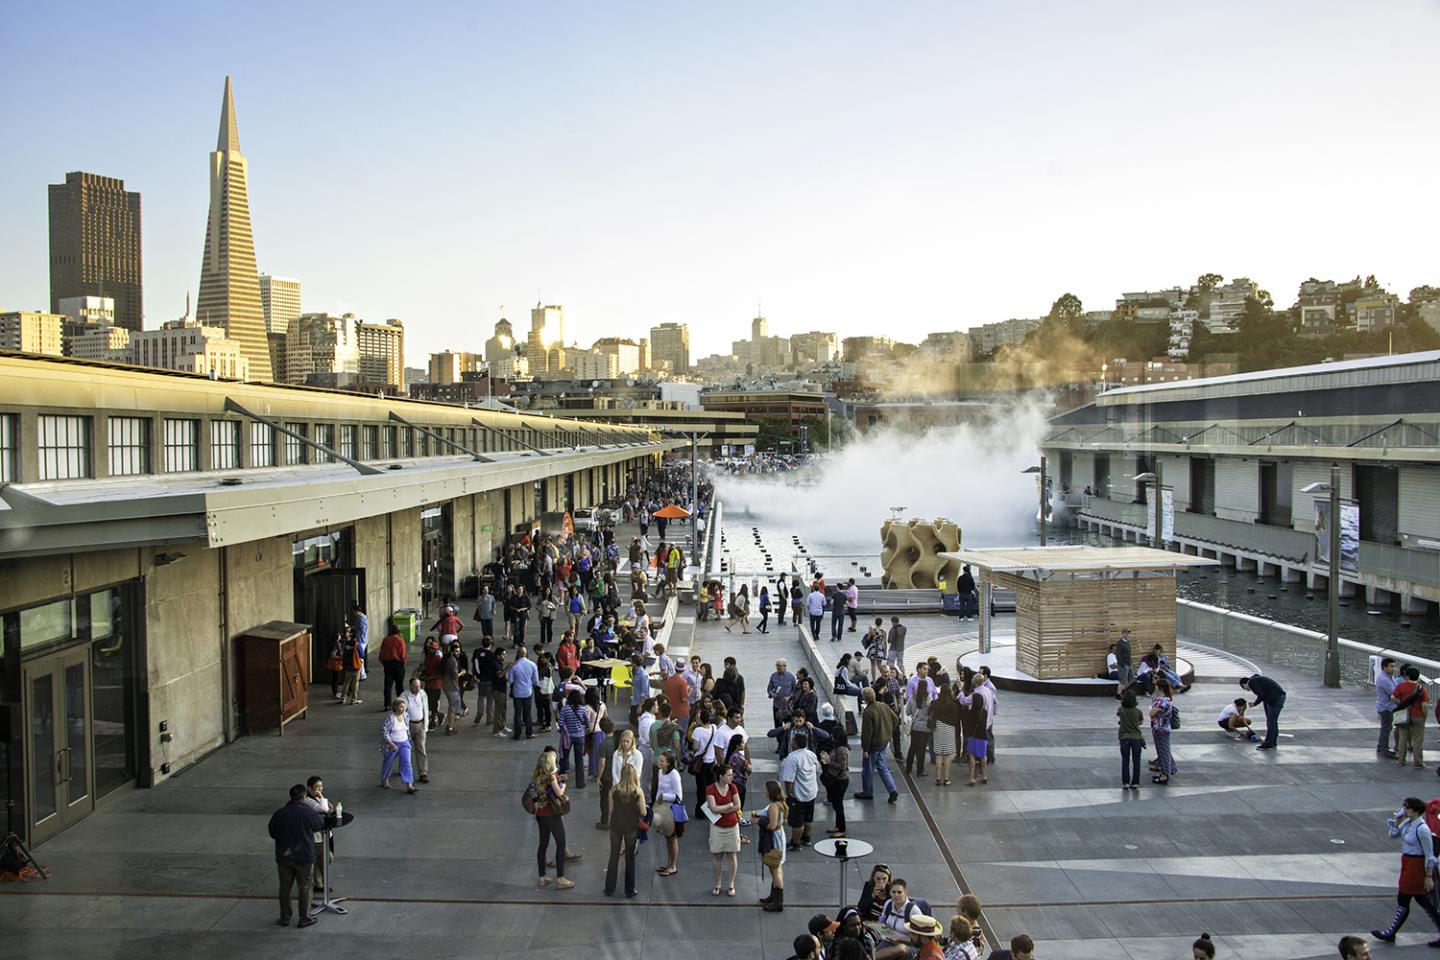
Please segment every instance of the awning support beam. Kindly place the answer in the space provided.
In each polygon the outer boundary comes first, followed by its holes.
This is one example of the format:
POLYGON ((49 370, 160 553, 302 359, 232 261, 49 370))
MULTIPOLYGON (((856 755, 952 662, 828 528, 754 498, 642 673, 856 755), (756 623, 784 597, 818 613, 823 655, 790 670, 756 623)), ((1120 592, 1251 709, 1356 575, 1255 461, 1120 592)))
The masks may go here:
POLYGON ((389 419, 415 430, 437 442, 453 448, 471 456, 476 462, 491 463, 497 462, 450 439, 411 422, 392 411, 389 414, 389 419))
POLYGON ((344 455, 333 449, 317 442, 300 432, 293 430, 274 420, 252 412, 228 396, 225 402, 225 411, 236 413, 253 420, 267 425, 273 430, 287 436, 298 440, 306 446, 321 451, 337 461, 345 463, 362 475, 380 475, 384 471, 344 455))

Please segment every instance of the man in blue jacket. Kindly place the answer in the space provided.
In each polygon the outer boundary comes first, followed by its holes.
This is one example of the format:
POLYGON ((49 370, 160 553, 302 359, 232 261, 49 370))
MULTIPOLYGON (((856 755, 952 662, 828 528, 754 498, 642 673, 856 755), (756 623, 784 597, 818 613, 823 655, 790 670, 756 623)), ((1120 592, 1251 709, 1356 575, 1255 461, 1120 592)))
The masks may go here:
POLYGON ((269 835, 275 842, 275 852, 278 870, 280 911, 279 925, 288 927, 291 917, 290 891, 293 884, 299 886, 299 927, 307 927, 317 922, 310 914, 316 844, 313 836, 324 829, 324 818, 306 800, 307 789, 303 783, 290 787, 290 801, 272 815, 268 828, 269 835))
POLYGON ((1266 721, 1266 736, 1257 749, 1275 749, 1278 744, 1278 719, 1285 702, 1286 694, 1283 688, 1274 680, 1259 674, 1248 677, 1240 678, 1239 685, 1254 696, 1251 706, 1263 705, 1266 721))

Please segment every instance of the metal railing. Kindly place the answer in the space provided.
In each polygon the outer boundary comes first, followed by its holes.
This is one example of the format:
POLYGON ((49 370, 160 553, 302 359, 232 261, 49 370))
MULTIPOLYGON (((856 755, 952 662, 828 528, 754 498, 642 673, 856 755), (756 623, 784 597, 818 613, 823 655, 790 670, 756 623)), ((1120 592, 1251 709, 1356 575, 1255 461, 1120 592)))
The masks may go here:
MULTIPOLYGON (((1328 636, 1323 633, 1179 598, 1177 602, 1177 633, 1202 643, 1246 658, 1302 670, 1318 679, 1323 676, 1328 636)), ((1370 685, 1370 656, 1392 656, 1399 661, 1416 665, 1427 678, 1440 678, 1440 662, 1397 651, 1339 638, 1341 681, 1353 685, 1370 685)))

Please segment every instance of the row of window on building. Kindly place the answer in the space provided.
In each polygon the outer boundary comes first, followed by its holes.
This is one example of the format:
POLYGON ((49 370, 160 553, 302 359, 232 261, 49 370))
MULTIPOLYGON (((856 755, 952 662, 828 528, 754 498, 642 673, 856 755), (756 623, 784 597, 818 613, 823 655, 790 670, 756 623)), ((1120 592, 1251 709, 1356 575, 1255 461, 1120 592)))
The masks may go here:
MULTIPOLYGON (((391 425, 284 422, 285 431, 277 431, 269 423, 225 419, 163 418, 159 470, 153 463, 152 431, 156 418, 140 416, 103 416, 107 475, 117 477, 202 470, 201 445, 208 438, 208 469, 219 470, 330 463, 336 458, 306 440, 353 460, 375 460, 452 455, 468 450, 487 452, 523 449, 528 444, 543 446, 540 432, 522 428, 527 440, 522 444, 508 431, 492 432, 475 427, 417 427, 391 425), (208 437, 202 437, 202 427, 208 425, 208 437)), ((89 416, 40 414, 37 418, 38 468, 36 479, 43 481, 93 478, 92 433, 94 418, 89 416)), ((0 481, 19 482, 19 415, 0 414, 0 481)))

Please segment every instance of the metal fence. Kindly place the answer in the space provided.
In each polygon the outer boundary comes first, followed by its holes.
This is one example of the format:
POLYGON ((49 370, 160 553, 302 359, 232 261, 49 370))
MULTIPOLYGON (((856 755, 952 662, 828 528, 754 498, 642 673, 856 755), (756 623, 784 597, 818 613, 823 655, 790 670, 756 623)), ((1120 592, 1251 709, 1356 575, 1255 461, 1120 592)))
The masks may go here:
MULTIPOLYGON (((1328 638, 1327 634, 1183 599, 1177 601, 1177 629, 1180 634, 1202 643, 1246 658, 1294 668, 1320 679, 1323 675, 1328 638)), ((1339 647, 1342 682, 1353 685, 1370 685, 1370 656, 1392 656, 1399 661, 1416 665, 1427 678, 1440 678, 1440 662, 1340 638, 1339 647)))

